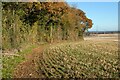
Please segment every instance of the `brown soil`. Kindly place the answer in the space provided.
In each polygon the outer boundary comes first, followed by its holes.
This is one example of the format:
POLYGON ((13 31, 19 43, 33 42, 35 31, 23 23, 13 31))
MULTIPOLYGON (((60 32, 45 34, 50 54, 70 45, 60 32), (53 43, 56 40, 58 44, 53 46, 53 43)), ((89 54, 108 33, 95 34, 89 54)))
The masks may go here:
POLYGON ((41 47, 34 49, 33 52, 28 55, 25 55, 25 61, 24 61, 17 66, 14 71, 13 76, 15 78, 38 78, 42 77, 42 74, 41 76, 39 71, 37 71, 37 67, 36 62, 39 56, 37 55, 43 55, 41 53, 44 49, 45 46, 41 46, 41 47))

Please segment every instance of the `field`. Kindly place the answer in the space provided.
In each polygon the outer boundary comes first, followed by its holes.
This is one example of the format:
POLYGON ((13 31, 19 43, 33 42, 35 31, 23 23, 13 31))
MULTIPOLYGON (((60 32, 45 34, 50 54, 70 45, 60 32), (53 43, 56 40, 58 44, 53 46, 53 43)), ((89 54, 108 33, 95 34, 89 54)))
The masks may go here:
MULTIPOLYGON (((44 45, 44 47, 35 48, 31 54, 27 55, 26 56, 24 61, 19 64, 15 67, 13 72, 12 77, 19 78, 23 78, 27 77, 38 78, 75 78, 115 78, 119 77, 118 72, 119 67, 118 66, 118 40, 116 35, 111 36, 109 35, 100 35, 96 36, 90 37, 85 37, 85 41, 67 42, 57 43, 44 45)), ((4 62, 3 63, 4 65, 4 62)))

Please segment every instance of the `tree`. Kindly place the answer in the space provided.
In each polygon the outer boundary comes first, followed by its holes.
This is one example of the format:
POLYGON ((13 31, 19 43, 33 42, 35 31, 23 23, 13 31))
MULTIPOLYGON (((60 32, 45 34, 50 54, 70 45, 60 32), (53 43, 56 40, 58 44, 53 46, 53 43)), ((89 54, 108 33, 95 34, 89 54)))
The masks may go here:
POLYGON ((59 40, 76 40, 83 39, 83 35, 84 31, 92 27, 93 24, 91 19, 88 19, 84 12, 81 10, 70 6, 64 2, 58 2, 60 3, 54 2, 30 2, 24 3, 26 2, 19 3, 16 2, 12 3, 3 3, 3 31, 2 38, 4 41, 3 46, 4 44, 4 48, 16 48, 20 46, 21 44, 26 43, 33 43, 44 42, 49 42, 51 43, 59 40))

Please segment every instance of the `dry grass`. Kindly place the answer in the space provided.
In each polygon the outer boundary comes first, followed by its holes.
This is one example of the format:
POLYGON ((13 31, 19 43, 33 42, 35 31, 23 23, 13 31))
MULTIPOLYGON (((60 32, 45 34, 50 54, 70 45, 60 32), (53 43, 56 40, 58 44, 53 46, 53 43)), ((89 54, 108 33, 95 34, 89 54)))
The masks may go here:
POLYGON ((43 53, 43 57, 39 59, 38 63, 39 67, 39 69, 38 69, 44 76, 45 77, 51 78, 51 77, 55 78, 59 78, 64 77, 64 78, 77 77, 77 78, 81 77, 86 78, 84 77, 91 78, 100 78, 98 77, 105 78, 114 78, 118 77, 118 49, 117 42, 111 41, 112 42, 106 41, 101 41, 95 40, 97 41, 88 40, 86 41, 77 42, 65 43, 59 44, 50 46, 49 48, 45 49, 43 53))
POLYGON ((29 77, 36 78, 62 78, 60 77, 67 78, 75 78, 73 77, 82 78, 80 77, 85 78, 117 78, 118 76, 118 68, 119 70, 118 63, 118 40, 116 36, 113 40, 113 38, 103 38, 95 36, 93 37, 88 37, 83 41, 72 42, 68 42, 56 43, 48 45, 48 44, 43 48, 45 49, 39 48, 37 48, 33 50, 32 54, 26 55, 26 60, 22 61, 23 56, 15 57, 13 59, 6 57, 3 58, 3 77, 6 78, 14 77, 17 78, 31 78, 29 77), (18 64, 18 61, 22 63, 18 64))

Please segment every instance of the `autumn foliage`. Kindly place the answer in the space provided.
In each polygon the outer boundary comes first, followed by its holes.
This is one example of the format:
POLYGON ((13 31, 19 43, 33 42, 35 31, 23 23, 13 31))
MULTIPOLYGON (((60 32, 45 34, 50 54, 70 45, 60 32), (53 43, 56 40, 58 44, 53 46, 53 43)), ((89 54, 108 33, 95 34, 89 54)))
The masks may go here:
POLYGON ((56 42, 64 40, 73 40, 71 41, 83 39, 83 35, 84 31, 92 27, 92 20, 87 18, 85 14, 82 10, 72 7, 70 7, 67 3, 63 2, 5 2, 3 4, 3 20, 2 18, 3 25, 2 23, 3 29, 2 39, 3 41, 3 49, 7 49, 18 48, 24 43, 35 43, 48 42, 53 43, 51 42, 56 42))

